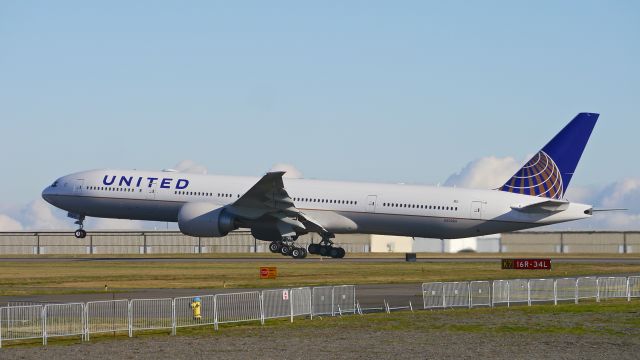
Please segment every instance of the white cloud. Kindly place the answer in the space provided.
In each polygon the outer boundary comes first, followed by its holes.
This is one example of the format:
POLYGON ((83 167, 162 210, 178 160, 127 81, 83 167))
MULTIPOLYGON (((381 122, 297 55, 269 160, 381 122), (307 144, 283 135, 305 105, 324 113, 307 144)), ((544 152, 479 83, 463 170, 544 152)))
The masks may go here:
POLYGON ((183 160, 176 164, 174 168, 180 172, 200 174, 207 174, 207 168, 203 165, 199 164, 194 161, 190 160, 186 159, 188 160, 183 160))
POLYGON ((0 231, 19 231, 23 230, 23 227, 21 223, 14 219, 6 215, 0 214, 0 231))
MULTIPOLYGON (((583 186, 570 185, 565 196, 570 201, 594 205, 594 209, 603 208, 620 208, 629 209, 626 211, 604 212, 597 212, 589 219, 555 225, 552 229, 593 230, 640 230, 640 178, 628 178, 605 185, 583 186)), ((522 165, 512 158, 484 157, 471 162, 457 173, 452 175, 446 180, 445 185, 473 188, 494 189, 505 183, 522 165)))
POLYGON ((19 219, 25 229, 34 230, 66 230, 71 229, 75 226, 72 219, 67 219, 64 212, 57 210, 51 205, 41 199, 37 199, 26 205, 20 212, 19 219))
POLYGON ((490 156, 477 159, 469 163, 459 172, 448 177, 444 184, 447 186, 455 186, 471 188, 494 189, 504 184, 522 165, 513 158, 509 157, 501 158, 490 156))
POLYGON ((302 174, 296 167, 291 164, 283 163, 277 163, 273 165, 269 171, 284 171, 286 172, 283 177, 288 178, 302 178, 303 176, 302 174))

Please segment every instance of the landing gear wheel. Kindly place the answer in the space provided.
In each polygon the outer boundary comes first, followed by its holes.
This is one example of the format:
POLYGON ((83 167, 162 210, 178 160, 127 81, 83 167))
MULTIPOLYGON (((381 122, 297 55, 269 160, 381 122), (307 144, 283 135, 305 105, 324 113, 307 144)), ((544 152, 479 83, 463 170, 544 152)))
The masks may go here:
POLYGON ((291 251, 291 256, 294 258, 298 259, 302 258, 302 253, 303 255, 302 249, 298 248, 293 248, 291 251))
POLYGON ((273 253, 280 253, 282 245, 278 242, 275 241, 271 242, 269 246, 269 250, 273 253))
POLYGON ((340 253, 339 248, 335 248, 331 247, 329 251, 329 256, 332 258, 338 258, 340 253))
POLYGON ((285 256, 289 256, 291 254, 292 248, 291 246, 284 244, 283 244, 280 250, 280 253, 285 256))
POLYGON ((338 252, 338 254, 337 258, 344 258, 345 254, 346 256, 346 251, 342 248, 337 248, 338 252))
POLYGON ((82 229, 79 229, 75 231, 74 234, 75 237, 81 239, 86 237, 86 231, 82 229))
POLYGON ((327 246, 321 245, 319 250, 319 254, 322 256, 329 256, 330 252, 330 251, 332 248, 331 246, 327 246))
POLYGON ((308 254, 308 251, 306 249, 302 248, 299 249, 303 252, 302 253, 301 258, 306 258, 308 254))
POLYGON ((310 244, 308 247, 308 253, 311 254, 319 254, 320 252, 320 245, 318 244, 310 244))

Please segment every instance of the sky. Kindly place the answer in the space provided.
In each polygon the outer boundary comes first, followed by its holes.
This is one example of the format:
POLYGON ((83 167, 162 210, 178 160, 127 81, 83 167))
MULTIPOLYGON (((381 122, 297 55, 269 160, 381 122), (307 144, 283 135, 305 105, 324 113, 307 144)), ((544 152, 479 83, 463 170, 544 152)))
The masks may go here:
MULTIPOLYGON (((460 1, 201 1, 108 1, 0 1, 0 147, 3 169, 0 179, 0 229, 41 229, 73 227, 69 219, 40 200, 40 191, 61 175, 92 168, 160 169, 189 164, 200 172, 259 176, 277 164, 286 164, 308 178, 484 187, 500 185, 580 111, 602 114, 566 195, 604 207, 626 207, 631 210, 569 225, 573 228, 640 228, 640 169, 634 155, 640 127, 640 3, 632 1, 541 1, 537 2, 487 1, 472 4, 460 1)), ((140 223, 105 220, 96 224, 106 227, 139 227, 140 223)))

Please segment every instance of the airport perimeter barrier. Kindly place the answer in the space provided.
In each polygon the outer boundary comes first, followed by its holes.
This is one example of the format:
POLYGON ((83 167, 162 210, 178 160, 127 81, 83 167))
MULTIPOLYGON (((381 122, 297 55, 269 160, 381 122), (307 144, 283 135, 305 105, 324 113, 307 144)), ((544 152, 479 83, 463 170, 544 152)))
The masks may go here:
POLYGON ((42 338, 44 346, 45 343, 44 330, 44 305, 24 305, 20 306, 4 307, 0 308, 0 348, 3 341, 37 339, 42 338))
POLYGON ((295 316, 311 316, 314 309, 321 309, 320 313, 333 316, 346 313, 356 313, 355 285, 341 285, 312 288, 307 287, 279 289, 172 298, 93 301, 81 303, 22 305, 23 302, 11 302, 5 307, 0 307, 0 348, 4 342, 34 339, 42 339, 43 345, 47 345, 47 339, 57 337, 81 336, 82 340, 88 341, 91 334, 110 333, 127 333, 130 338, 138 331, 153 330, 170 330, 174 336, 177 329, 185 327, 211 325, 217 330, 218 324, 251 321, 259 321, 263 324, 265 319, 282 318, 290 318, 292 322, 295 316), (198 298, 198 312, 195 311, 195 298, 198 298))
POLYGON ((556 304, 560 301, 571 301, 577 303, 584 299, 593 299, 597 301, 616 298, 625 298, 629 301, 634 297, 640 297, 640 276, 631 276, 627 277, 590 277, 547 279, 518 279, 483 281, 457 282, 431 282, 422 284, 423 309, 436 309, 441 308, 490 306, 507 305, 525 303, 530 306, 537 302, 543 302, 556 304))
POLYGON ((129 301, 125 299, 120 300, 97 301, 87 302, 85 308, 85 320, 86 340, 89 340, 89 334, 127 332, 129 331, 129 301))
POLYGON ((58 337, 79 336, 84 340, 86 335, 85 328, 85 303, 68 303, 66 304, 48 304, 44 306, 43 316, 44 320, 43 340, 45 346, 48 338, 58 337))
POLYGON ((640 276, 631 276, 629 277, 628 278, 628 301, 630 301, 632 297, 640 297, 640 276))

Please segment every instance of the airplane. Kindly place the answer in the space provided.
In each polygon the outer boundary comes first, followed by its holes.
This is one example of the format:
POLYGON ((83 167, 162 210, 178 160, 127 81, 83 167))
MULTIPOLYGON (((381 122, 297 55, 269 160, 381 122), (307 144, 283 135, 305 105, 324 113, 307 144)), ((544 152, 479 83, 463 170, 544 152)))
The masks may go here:
POLYGON ((198 237, 221 237, 238 228, 250 229, 256 239, 270 242, 269 251, 299 259, 306 257, 308 253, 337 258, 345 257, 345 250, 332 242, 336 234, 360 233, 446 239, 461 238, 513 231, 587 218, 593 215, 593 206, 567 201, 564 196, 585 147, 599 116, 595 113, 580 113, 498 189, 470 189, 450 187, 312 180, 287 178, 284 171, 267 172, 262 178, 181 173, 174 170, 152 171, 124 170, 95 170, 79 172, 59 178, 42 191, 42 197, 51 204, 66 211, 79 227, 74 233, 76 238, 86 237, 83 222, 87 216, 94 217, 176 222, 183 234, 198 237), (312 232, 320 234, 321 241, 305 248, 295 244, 299 236, 312 232))

